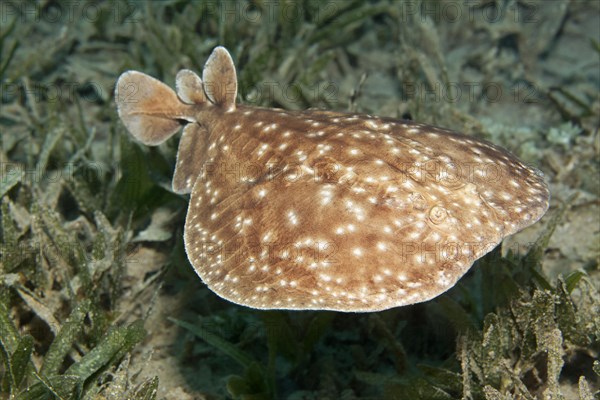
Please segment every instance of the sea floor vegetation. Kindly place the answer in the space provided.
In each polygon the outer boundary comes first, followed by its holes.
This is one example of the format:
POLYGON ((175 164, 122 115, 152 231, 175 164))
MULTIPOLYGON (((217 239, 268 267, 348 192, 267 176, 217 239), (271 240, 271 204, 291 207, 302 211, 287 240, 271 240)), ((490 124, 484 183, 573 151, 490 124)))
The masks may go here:
POLYGON ((600 4, 596 1, 541 0, 439 1, 352 0, 200 1, 21 1, 0 2, 0 197, 0 400, 77 399, 246 399, 332 400, 341 399, 598 399, 600 395, 600 75, 600 4), (132 141, 117 116, 113 96, 115 80, 124 70, 137 69, 172 85, 179 68, 198 71, 215 45, 226 46, 237 61, 241 103, 292 109, 315 107, 363 112, 439 125, 497 142, 544 172, 552 193, 551 209, 538 224, 511 238, 476 263, 470 272, 449 292, 429 302, 376 313, 258 311, 221 300, 198 280, 184 253, 182 233, 188 198, 170 192, 178 136, 151 150, 132 141))

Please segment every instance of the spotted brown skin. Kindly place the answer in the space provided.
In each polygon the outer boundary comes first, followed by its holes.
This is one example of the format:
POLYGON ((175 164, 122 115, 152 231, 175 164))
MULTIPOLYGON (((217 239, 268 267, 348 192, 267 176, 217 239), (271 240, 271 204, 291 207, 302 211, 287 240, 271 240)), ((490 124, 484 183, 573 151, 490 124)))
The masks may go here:
POLYGON ((191 194, 184 235, 187 255, 199 276, 218 295, 237 304, 263 309, 311 309, 361 312, 375 311, 426 301, 450 289, 476 260, 494 248, 503 238, 536 222, 548 209, 549 191, 541 173, 498 146, 437 127, 375 116, 318 110, 291 111, 235 105, 237 87, 234 64, 225 48, 215 48, 204 69, 203 80, 187 69, 177 75, 177 95, 163 83, 138 72, 124 72, 117 84, 116 98, 121 119, 135 138, 148 145, 159 144, 177 131, 172 122, 188 121, 180 141, 173 183, 174 192, 191 194), (132 88, 140 87, 134 95, 122 95, 132 88))

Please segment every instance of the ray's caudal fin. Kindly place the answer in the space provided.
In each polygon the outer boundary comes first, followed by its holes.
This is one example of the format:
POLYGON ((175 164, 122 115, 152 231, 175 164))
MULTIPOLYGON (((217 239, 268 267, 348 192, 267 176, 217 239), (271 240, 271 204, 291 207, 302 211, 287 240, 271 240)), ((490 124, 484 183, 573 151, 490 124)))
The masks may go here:
POLYGON ((199 173, 207 137, 206 128, 196 118, 198 108, 193 106, 207 107, 214 106, 221 107, 228 111, 235 111, 235 101, 237 94, 237 80, 234 63, 226 48, 217 47, 206 62, 203 74, 204 81, 191 70, 181 70, 176 77, 177 94, 168 86, 156 79, 138 71, 127 71, 120 76, 116 84, 115 95, 119 117, 135 139, 146 145, 153 146, 159 145, 179 131, 185 121, 191 122, 185 126, 178 150, 176 168, 173 179, 173 191, 181 194, 190 193, 195 180, 199 173))
POLYGON ((115 96, 119 115, 124 124, 135 139, 146 145, 154 146, 160 144, 176 133, 181 127, 180 119, 190 120, 189 106, 182 102, 171 88, 156 79, 137 71, 127 71, 121 75, 117 82, 115 96))

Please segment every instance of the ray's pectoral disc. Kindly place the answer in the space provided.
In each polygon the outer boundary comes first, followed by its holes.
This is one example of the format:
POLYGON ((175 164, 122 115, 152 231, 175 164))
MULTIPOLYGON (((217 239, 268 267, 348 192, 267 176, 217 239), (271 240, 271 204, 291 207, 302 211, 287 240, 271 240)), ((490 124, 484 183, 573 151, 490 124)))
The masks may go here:
POLYGON ((135 138, 148 145, 157 145, 178 131, 172 121, 188 121, 180 141, 173 183, 175 193, 191 193, 185 228, 185 248, 191 263, 208 287, 223 298, 250 307, 266 309, 322 309, 344 311, 374 311, 425 301, 447 291, 470 267, 474 261, 494 248, 503 238, 536 222, 548 209, 549 191, 540 172, 526 165, 504 149, 489 143, 436 127, 394 119, 319 110, 291 111, 236 105, 237 79, 232 59, 225 49, 217 46, 207 61, 201 78, 187 69, 177 75, 177 94, 159 81, 137 72, 125 72, 118 81, 116 95, 120 117, 135 138), (133 96, 118 96, 130 87, 144 87, 133 96))

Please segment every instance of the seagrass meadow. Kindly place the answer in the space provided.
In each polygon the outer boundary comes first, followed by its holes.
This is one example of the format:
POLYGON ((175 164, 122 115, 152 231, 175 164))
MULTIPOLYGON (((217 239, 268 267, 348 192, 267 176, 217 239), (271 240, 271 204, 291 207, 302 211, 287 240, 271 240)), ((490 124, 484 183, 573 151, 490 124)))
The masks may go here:
MULTIPOLYGON (((384 400, 419 399, 597 399, 600 395, 600 73, 600 4, 596 1, 489 0, 459 1, 326 0, 266 1, 169 0, 161 1, 3 1, 0 5, 0 196, 0 399, 107 399, 384 400), (312 108, 402 120, 411 126, 436 125, 503 147, 523 162, 523 170, 542 171, 550 193, 550 208, 539 222, 508 238, 476 262, 451 289, 435 298, 410 287, 419 303, 396 301, 403 307, 334 306, 329 310, 379 312, 341 312, 320 310, 318 293, 306 301, 299 295, 293 301, 311 310, 254 309, 222 299, 198 278, 193 268, 206 269, 211 289, 231 285, 212 277, 199 256, 189 263, 183 234, 192 185, 185 179, 172 186, 174 168, 180 169, 180 133, 151 148, 131 138, 128 128, 146 139, 155 131, 137 130, 136 105, 119 103, 127 126, 119 118, 114 89, 120 74, 129 70, 141 71, 174 89, 184 103, 226 102, 246 111, 256 106, 298 111, 312 108), (228 48, 203 83, 227 69, 230 52, 237 74, 237 97, 204 90, 195 73, 201 74, 209 56, 218 45, 228 48)), ((262 283, 256 283, 258 303, 231 295, 241 303, 261 308, 286 302, 284 297, 266 300, 268 267, 262 283)), ((295 202, 276 191, 278 201, 264 205, 266 211, 295 202)), ((343 227, 362 246, 360 221, 343 227)), ((170 134, 191 120, 176 116, 166 127, 170 134)), ((477 235, 477 226, 463 225, 462 236, 477 235)), ((286 216, 286 224, 310 216, 305 213, 286 216)), ((229 169, 225 173, 241 179, 242 171, 229 169)), ((251 300, 252 285, 240 282, 251 300)), ((292 138, 277 146, 293 146, 292 138)), ((198 201, 194 212, 204 212, 198 201)), ((370 253, 365 265, 375 263, 370 253)))

